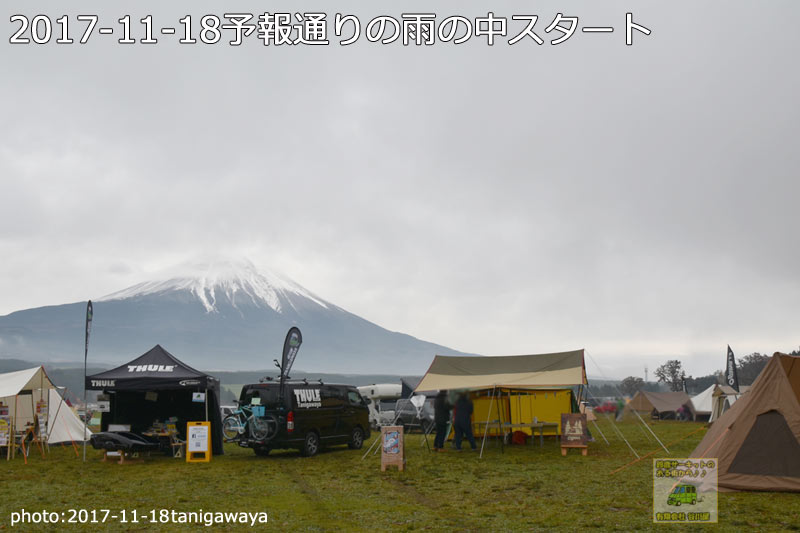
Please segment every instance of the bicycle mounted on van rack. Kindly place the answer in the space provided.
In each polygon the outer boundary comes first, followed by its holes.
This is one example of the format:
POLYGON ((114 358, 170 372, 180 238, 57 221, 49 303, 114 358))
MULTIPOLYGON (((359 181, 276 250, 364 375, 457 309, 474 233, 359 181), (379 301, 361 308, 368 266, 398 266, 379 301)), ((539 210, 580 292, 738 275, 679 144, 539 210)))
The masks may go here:
POLYGON ((252 448, 257 455, 268 455, 272 449, 297 448, 306 456, 313 456, 325 445, 347 444, 351 449, 359 449, 370 433, 367 404, 354 386, 297 380, 287 380, 282 383, 272 382, 244 385, 238 404, 256 408, 249 428, 267 427, 267 434, 252 431, 239 431, 233 438, 240 446, 252 448), (265 420, 267 424, 262 424, 259 420, 265 420))
POLYGON ((236 440, 246 432, 253 438, 260 441, 267 440, 276 433, 278 421, 273 415, 265 416, 265 410, 263 406, 250 404, 251 405, 240 405, 235 411, 224 418, 222 425, 223 438, 228 442, 236 440))

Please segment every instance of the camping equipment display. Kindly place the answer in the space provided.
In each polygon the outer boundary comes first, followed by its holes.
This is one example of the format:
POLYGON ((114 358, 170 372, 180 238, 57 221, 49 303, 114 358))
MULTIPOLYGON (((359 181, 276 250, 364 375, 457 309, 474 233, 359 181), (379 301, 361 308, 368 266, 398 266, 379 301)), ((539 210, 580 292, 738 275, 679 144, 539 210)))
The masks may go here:
POLYGON ((186 422, 202 420, 211 422, 212 451, 216 455, 223 453, 222 426, 219 405, 219 379, 190 367, 176 358, 158 344, 146 353, 124 365, 86 378, 86 388, 90 390, 102 390, 110 397, 110 412, 102 414, 101 429, 107 430, 109 424, 130 424, 132 433, 141 433, 151 426, 155 420, 164 420, 171 417, 176 417, 179 432, 185 431, 186 422), (204 403, 193 402, 193 393, 205 393, 204 403))

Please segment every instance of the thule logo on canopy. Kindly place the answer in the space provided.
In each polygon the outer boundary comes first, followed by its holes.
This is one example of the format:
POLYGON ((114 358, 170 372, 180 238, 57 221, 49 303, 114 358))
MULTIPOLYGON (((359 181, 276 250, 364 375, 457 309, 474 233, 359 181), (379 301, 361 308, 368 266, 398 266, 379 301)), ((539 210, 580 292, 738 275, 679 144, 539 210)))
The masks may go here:
POLYGON ((173 372, 175 368, 175 365, 128 365, 128 372, 132 373, 135 372, 173 372))
POLYGON ((200 381, 198 380, 183 380, 179 382, 179 385, 183 386, 187 386, 200 385, 200 381))
POLYGON ((115 380, 91 380, 92 386, 95 387, 111 387, 115 386, 115 380))

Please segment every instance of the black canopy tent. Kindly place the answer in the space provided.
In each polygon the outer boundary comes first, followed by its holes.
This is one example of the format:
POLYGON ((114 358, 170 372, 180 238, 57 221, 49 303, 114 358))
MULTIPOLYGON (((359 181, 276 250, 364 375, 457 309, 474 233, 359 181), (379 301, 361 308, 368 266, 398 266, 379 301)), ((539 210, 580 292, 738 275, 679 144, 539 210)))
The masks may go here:
POLYGON ((186 423, 190 421, 211 421, 212 453, 216 455, 223 453, 223 444, 219 398, 220 384, 218 379, 190 367, 176 358, 160 346, 157 345, 146 353, 122 366, 87 377, 85 383, 87 390, 100 390, 110 395, 110 411, 102 414, 101 429, 106 432, 109 424, 130 424, 132 432, 139 433, 150 427, 155 420, 165 421, 168 417, 177 417, 179 434, 185 439, 186 423), (197 392, 205 393, 205 401, 195 402, 192 394, 197 392))

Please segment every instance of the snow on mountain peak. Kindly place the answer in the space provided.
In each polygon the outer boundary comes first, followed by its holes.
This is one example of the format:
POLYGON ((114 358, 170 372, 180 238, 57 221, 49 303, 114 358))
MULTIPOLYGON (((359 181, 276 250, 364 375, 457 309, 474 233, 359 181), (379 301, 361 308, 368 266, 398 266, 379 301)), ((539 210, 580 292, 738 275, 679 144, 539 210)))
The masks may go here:
POLYGON ((259 270, 250 260, 241 260, 221 260, 188 262, 158 273, 153 280, 141 283, 103 297, 98 301, 117 300, 159 293, 177 291, 189 291, 197 297, 208 312, 217 312, 217 302, 224 298, 233 306, 247 301, 257 306, 265 305, 280 313, 285 304, 293 306, 292 296, 298 295, 308 299, 325 308, 330 307, 327 303, 287 277, 270 270, 259 270))

